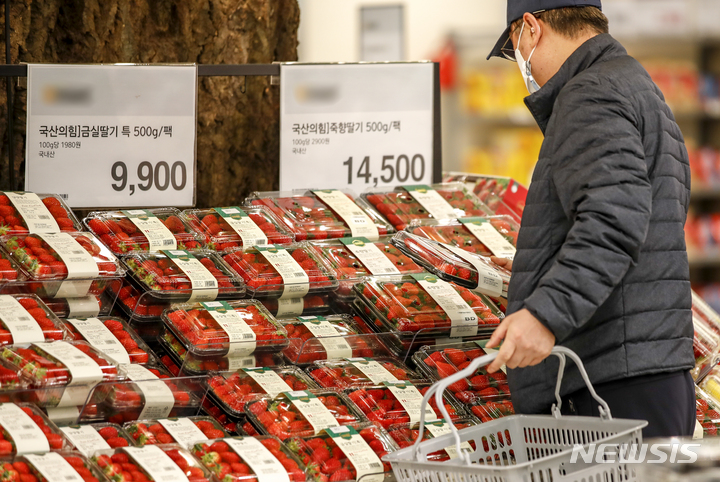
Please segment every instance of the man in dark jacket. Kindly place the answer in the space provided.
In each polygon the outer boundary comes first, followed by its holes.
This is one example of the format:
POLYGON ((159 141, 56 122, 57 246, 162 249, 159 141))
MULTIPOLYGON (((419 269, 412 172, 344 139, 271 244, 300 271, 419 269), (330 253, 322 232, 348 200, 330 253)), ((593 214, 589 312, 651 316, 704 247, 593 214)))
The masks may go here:
MULTIPOLYGON (((557 358, 548 356, 555 343, 573 349, 582 359, 596 390, 609 404, 613 417, 649 420, 645 436, 692 435, 695 423, 694 385, 688 370, 694 366, 689 269, 683 233, 690 193, 690 170, 683 137, 661 93, 644 69, 607 32, 607 20, 601 12, 600 0, 508 0, 507 29, 490 55, 516 60, 531 95, 524 100, 545 136, 529 190, 512 268, 507 316, 492 337, 489 347, 504 342, 490 371, 505 363, 515 408, 519 413, 550 413, 558 367, 557 358)), ((571 363, 563 380, 563 410, 567 413, 598 416, 597 404, 591 400, 576 368, 571 363)))

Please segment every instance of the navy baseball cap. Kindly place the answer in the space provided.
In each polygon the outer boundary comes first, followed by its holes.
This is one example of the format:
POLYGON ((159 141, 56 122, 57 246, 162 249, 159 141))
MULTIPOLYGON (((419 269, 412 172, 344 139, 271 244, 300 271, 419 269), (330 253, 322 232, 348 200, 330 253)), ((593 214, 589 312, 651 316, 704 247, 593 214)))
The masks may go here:
POLYGON ((527 12, 533 13, 565 7, 574 7, 593 6, 602 9, 601 0, 507 0, 507 26, 487 58, 488 59, 495 56, 500 57, 504 57, 501 51, 503 47, 509 42, 510 31, 512 23, 519 19, 527 12))

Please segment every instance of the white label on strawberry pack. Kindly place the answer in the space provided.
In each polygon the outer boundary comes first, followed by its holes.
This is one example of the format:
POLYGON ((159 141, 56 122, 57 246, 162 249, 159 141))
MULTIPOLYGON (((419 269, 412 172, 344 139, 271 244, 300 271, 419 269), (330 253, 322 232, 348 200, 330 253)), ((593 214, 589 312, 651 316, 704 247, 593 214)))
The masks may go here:
MULTIPOLYGON (((382 382, 392 393, 404 408, 410 418, 410 423, 420 422, 423 396, 415 386, 408 382, 382 382)), ((425 420, 437 420, 437 416, 429 404, 425 406, 425 420)))
POLYGON ((342 192, 338 190, 319 190, 313 191, 316 196, 333 210, 348 226, 353 237, 363 236, 372 240, 379 240, 379 234, 378 229, 368 215, 347 196, 342 192))
POLYGON ((177 249, 177 242, 175 237, 171 231, 167 228, 163 222, 148 210, 139 209, 135 210, 121 211, 142 233, 148 239, 148 251, 155 252, 165 249, 177 249))
POLYGON ((39 453, 50 452, 49 442, 43 432, 22 408, 13 403, 4 403, 0 405, 0 425, 11 437, 15 445, 16 453, 19 455, 31 453, 39 453))
POLYGON ((322 430, 331 427, 336 427, 340 425, 333 415, 315 395, 306 391, 291 391, 283 393, 306 419, 310 423, 316 435, 322 430))
POLYGON ((48 294, 52 292, 53 287, 57 287, 57 288, 51 298, 63 298, 67 299, 74 298, 79 298, 88 296, 92 284, 92 280, 65 280, 57 283, 48 283, 47 288, 48 294))
POLYGON ((66 279, 93 279, 99 277, 99 269, 97 264, 88 251, 70 235, 66 233, 56 233, 52 234, 38 234, 58 255, 66 265, 68 273, 66 279))
POLYGON ((379 363, 368 358, 346 358, 346 360, 359 370, 375 384, 380 384, 387 381, 390 382, 395 382, 399 380, 384 367, 379 363))
POLYGON ((170 388, 154 374, 142 366, 133 364, 123 366, 124 371, 129 379, 136 382, 135 385, 139 388, 143 395, 144 401, 144 406, 138 418, 142 420, 151 419, 166 418, 173 408, 175 401, 174 397, 170 388))
POLYGON ((326 429, 325 431, 342 451, 356 470, 356 480, 362 479, 363 482, 381 482, 384 480, 383 465, 376 453, 353 427, 345 426, 326 429))
POLYGON ((213 208, 227 223, 241 239, 244 248, 259 245, 264 245, 268 244, 268 240, 265 234, 255 223, 252 219, 245 211, 238 207, 228 207, 224 208, 213 208))
POLYGON ((240 369, 253 367, 257 366, 257 361, 254 355, 252 355, 245 357, 228 357, 228 371, 236 371, 240 369))
POLYGON ((304 298, 282 298, 277 300, 277 312, 276 316, 279 318, 288 317, 292 317, 297 316, 302 314, 304 309, 304 298))
POLYGON ((222 301, 211 302, 201 303, 201 304, 226 333, 229 339, 228 358, 242 357, 246 357, 252 354, 256 348, 256 335, 250 327, 242 318, 240 314, 230 305, 226 302, 222 301))
POLYGON ((195 442, 208 440, 207 436, 198 428, 192 420, 185 418, 178 418, 176 419, 159 419, 158 421, 175 440, 175 442, 186 448, 191 448, 195 442))
POLYGON ((416 186, 405 186, 406 191, 434 218, 440 220, 458 218, 457 214, 454 208, 436 191, 430 187, 425 185, 418 185, 416 186))
POLYGON ((303 324, 313 335, 325 350, 327 359, 336 359, 352 357, 352 349, 345 338, 337 331, 335 327, 321 316, 301 316, 297 318, 304 323, 303 324))
POLYGON ((259 482, 289 482, 290 480, 286 469, 259 440, 251 437, 239 437, 223 439, 228 446, 247 463, 255 474, 259 482))
POLYGON ((9 295, 0 295, 0 320, 11 333, 14 344, 41 342, 45 340, 42 329, 35 320, 15 298, 9 295))
POLYGON ((46 407, 45 410, 49 419, 58 425, 64 425, 76 423, 80 415, 80 409, 84 407, 72 406, 68 406, 66 407, 46 407))
POLYGON ((80 475, 67 461, 64 457, 59 454, 54 452, 50 452, 42 455, 33 454, 29 454, 25 456, 28 462, 44 477, 47 482, 83 482, 84 480, 80 475))
POLYGON ((493 226, 489 220, 481 218, 466 218, 460 220, 463 225, 479 240, 497 257, 509 259, 513 260, 516 250, 516 248, 493 226))
POLYGON ((478 325, 478 318, 476 313, 472 309, 450 284, 440 279, 433 275, 419 274, 421 275, 412 275, 433 299, 445 312, 451 321, 451 326, 450 337, 454 338, 456 337, 473 336, 477 335, 478 325))
POLYGON ((256 246, 257 251, 264 256, 267 261, 271 264, 280 275, 283 281, 283 292, 280 298, 302 298, 308 293, 310 288, 308 275, 287 250, 273 245, 265 247, 256 246))
POLYGON ((122 450, 149 475, 154 482, 188 482, 188 479, 183 470, 160 448, 154 445, 149 445, 142 447, 123 447, 122 450))
MULTIPOLYGON (((451 429, 444 419, 425 423, 425 428, 435 437, 439 437, 446 434, 451 433, 451 429)), ((458 458, 458 454, 456 445, 453 438, 453 443, 444 448, 450 459, 458 458)), ((473 452, 472 446, 466 441, 461 443, 460 447, 463 452, 473 452)))
POLYGON ((192 289, 192 292, 188 302, 199 301, 212 301, 216 299, 218 294, 218 282, 214 275, 196 258, 191 254, 186 251, 178 250, 161 251, 171 259, 190 281, 192 289))
POLYGON ((37 194, 27 192, 23 193, 13 192, 4 192, 27 225, 30 234, 51 233, 56 233, 61 231, 56 221, 37 194))
POLYGON ((379 249, 377 245, 366 238, 344 238, 339 241, 346 246, 360 261, 372 275, 396 275, 401 273, 391 260, 379 249))
POLYGON ((291 391, 292 389, 278 374, 271 369, 266 367, 259 367, 257 368, 246 368, 242 370, 249 376, 268 394, 274 398, 275 397, 282 392, 291 391))
POLYGON ((443 244, 443 246, 458 256, 472 265, 476 270, 478 274, 478 285, 472 290, 493 297, 499 297, 503 295, 503 281, 499 273, 486 264, 480 256, 466 251, 460 248, 447 244, 443 244))
MULTIPOLYGON (((489 348, 485 345, 487 344, 489 340, 479 340, 475 342, 485 353, 489 355, 498 352, 499 350, 495 348, 489 348)), ((507 374, 507 366, 503 364, 500 368, 503 373, 507 374)))
POLYGON ((102 436, 98 433, 96 429, 88 425, 72 427, 60 427, 60 429, 70 440, 77 450, 87 457, 91 456, 96 450, 105 450, 111 448, 102 436))
POLYGON ((68 317, 71 318, 86 318, 98 316, 100 311, 100 303, 97 297, 92 295, 76 298, 66 298, 69 312, 68 317))
POLYGON ((103 323, 100 319, 90 317, 86 319, 68 319, 67 322, 74 326, 87 342, 100 351, 117 364, 127 364, 131 363, 129 355, 127 351, 122 344, 103 323))
POLYGON ((84 404, 93 386, 103 380, 103 373, 100 366, 90 357, 79 349, 69 343, 62 341, 56 341, 51 343, 39 343, 35 345, 66 366, 70 373, 70 381, 65 387, 60 401, 57 407, 78 406, 84 404))

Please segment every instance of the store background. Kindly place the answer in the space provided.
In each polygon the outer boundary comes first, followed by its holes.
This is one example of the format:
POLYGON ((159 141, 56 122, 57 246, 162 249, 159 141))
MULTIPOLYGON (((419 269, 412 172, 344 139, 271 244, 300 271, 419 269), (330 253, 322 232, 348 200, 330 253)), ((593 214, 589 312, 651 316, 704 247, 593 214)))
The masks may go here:
MULTIPOLYGON (((509 176, 528 184, 543 137, 521 100, 527 94, 515 64, 497 59, 486 61, 485 57, 505 24, 505 2, 498 0, 410 0, 403 2, 356 0, 299 0, 301 19, 298 35, 298 57, 301 62, 361 61, 361 9, 365 7, 402 6, 404 57, 384 60, 411 60, 432 59, 440 62, 443 78, 443 168, 447 171, 462 171, 509 176)), ((646 68, 664 93, 684 134, 691 158, 693 181, 691 208, 686 230, 693 286, 715 309, 720 309, 720 107, 718 80, 720 75, 720 29, 713 20, 720 18, 720 0, 604 0, 603 5, 610 22, 610 30, 646 68)))

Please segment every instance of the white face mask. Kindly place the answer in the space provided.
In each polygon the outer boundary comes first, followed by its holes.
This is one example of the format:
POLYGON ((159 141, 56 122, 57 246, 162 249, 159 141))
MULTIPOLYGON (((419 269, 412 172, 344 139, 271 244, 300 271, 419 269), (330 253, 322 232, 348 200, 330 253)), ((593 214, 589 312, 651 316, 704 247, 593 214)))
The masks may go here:
POLYGON ((515 50, 515 57, 526 87, 531 95, 541 89, 538 83, 537 83, 532 74, 530 60, 537 46, 534 47, 526 61, 523 57, 520 51, 520 41, 524 28, 524 22, 523 24, 518 38, 517 47, 515 50))

